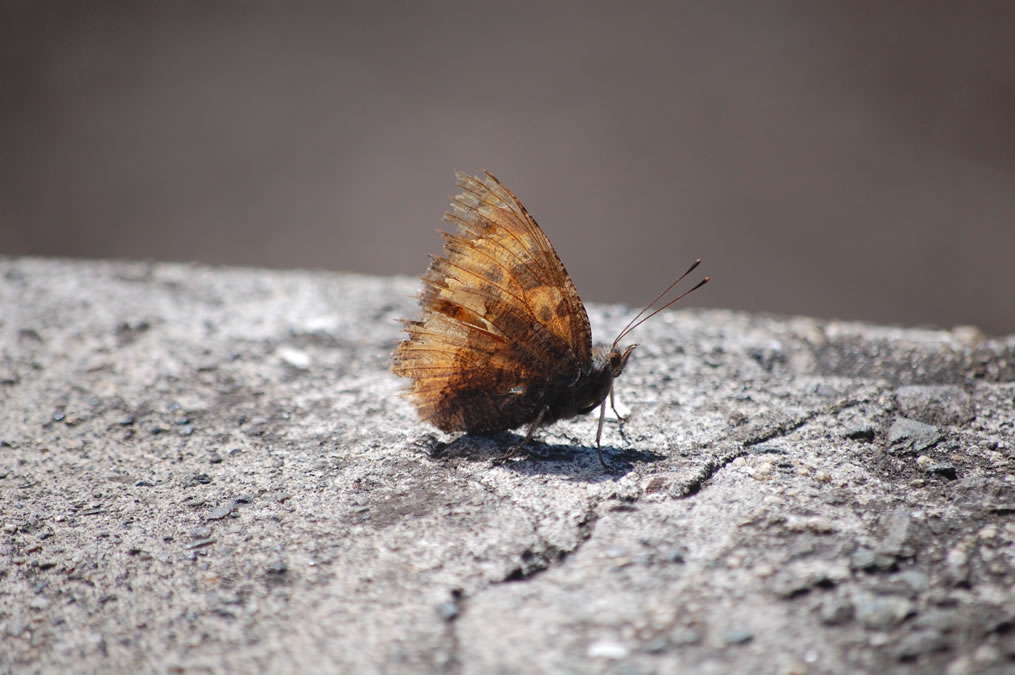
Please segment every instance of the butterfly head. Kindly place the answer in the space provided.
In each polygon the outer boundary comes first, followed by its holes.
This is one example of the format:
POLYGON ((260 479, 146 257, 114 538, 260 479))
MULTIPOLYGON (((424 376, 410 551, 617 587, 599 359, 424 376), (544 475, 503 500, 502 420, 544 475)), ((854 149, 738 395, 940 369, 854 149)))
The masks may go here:
POLYGON ((638 344, 632 344, 625 347, 621 350, 617 345, 613 345, 608 355, 608 365, 611 375, 611 379, 617 378, 622 372, 626 364, 629 357, 638 344))

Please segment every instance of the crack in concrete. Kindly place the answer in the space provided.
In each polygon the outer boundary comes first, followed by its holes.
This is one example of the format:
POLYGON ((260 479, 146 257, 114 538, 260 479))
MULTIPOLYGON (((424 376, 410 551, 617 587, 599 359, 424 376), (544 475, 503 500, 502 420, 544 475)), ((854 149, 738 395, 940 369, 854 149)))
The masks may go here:
MULTIPOLYGON (((505 583, 528 581, 562 564, 592 539, 599 517, 597 509, 606 499, 592 501, 577 524, 576 544, 567 550, 551 544, 537 532, 541 516, 508 496, 498 492, 482 481, 477 481, 483 490, 500 499, 507 498, 512 505, 526 513, 536 541, 535 545, 524 550, 519 564, 498 581, 491 582, 491 586, 505 583)), ((688 498, 701 491, 708 481, 737 458, 748 454, 750 448, 776 438, 787 436, 822 415, 835 415, 848 408, 859 404, 858 400, 848 400, 827 408, 813 410, 798 419, 780 423, 741 440, 733 441, 727 438, 710 443, 711 447, 733 445, 728 451, 706 462, 699 473, 685 487, 679 498, 688 498)), ((470 598, 460 588, 452 592, 457 614, 447 620, 446 636, 449 644, 450 656, 444 672, 457 674, 462 671, 460 656, 460 642, 456 626, 457 621, 464 612, 466 602, 484 591, 478 588, 470 598)), ((640 495, 632 495, 629 501, 634 502, 640 501, 640 495)))
POLYGON ((577 552, 591 539, 598 517, 596 511, 599 501, 587 508, 576 526, 576 542, 573 547, 565 549, 551 544, 543 537, 539 535, 537 525, 539 521, 538 515, 517 504, 514 504, 530 515, 530 522, 537 541, 537 546, 524 549, 521 555, 521 565, 517 566, 503 578, 499 583, 529 580, 554 567, 561 565, 568 557, 577 552), (532 548, 541 549, 533 552, 532 548))
POLYGON ((772 439, 784 437, 799 429, 819 415, 822 411, 812 411, 799 419, 786 423, 778 424, 762 433, 751 438, 743 439, 742 444, 744 449, 759 445, 772 439))
MULTIPOLYGON (((506 499, 516 508, 528 515, 528 521, 536 541, 534 545, 522 551, 520 564, 516 566, 501 579, 491 583, 496 584, 528 580, 562 563, 571 555, 579 550, 591 537, 598 519, 597 507, 603 500, 592 500, 577 524, 575 546, 566 549, 555 546, 539 534, 538 525, 541 519, 539 514, 519 503, 508 494, 498 492, 481 480, 475 480, 481 489, 498 499, 506 499)), ((461 599, 466 598, 463 592, 461 599)))
MULTIPOLYGON (((529 521, 541 552, 535 555, 529 547, 522 554, 523 562, 527 564, 515 568, 501 579, 476 590, 470 595, 460 588, 452 589, 450 600, 438 606, 438 611, 444 615, 445 627, 444 633, 448 646, 448 658, 440 672, 456 675, 464 671, 461 655, 461 640, 456 626, 466 611, 466 603, 476 598, 487 588, 510 582, 527 581, 554 567, 561 565, 568 557, 582 548, 591 538, 599 517, 596 510, 602 499, 592 503, 577 524, 577 541, 571 549, 562 549, 551 544, 538 533, 539 516, 510 497, 506 497, 513 505, 530 516, 529 521)), ((483 490, 499 498, 505 497, 481 481, 477 481, 483 490)))
POLYGON ((684 489, 676 495, 677 498, 682 499, 690 497, 700 492, 703 488, 705 483, 733 461, 737 458, 748 454, 747 446, 739 447, 733 451, 707 461, 693 478, 684 485, 684 489))
POLYGON ((715 457, 704 464, 701 470, 684 486, 684 490, 675 496, 681 499, 690 497, 700 492, 708 481, 737 458, 748 454, 750 448, 774 439, 784 437, 794 432, 820 416, 829 415, 836 415, 847 409, 860 405, 862 401, 848 399, 825 408, 812 410, 798 419, 778 424, 759 433, 739 440, 729 441, 730 437, 707 443, 706 448, 734 444, 735 449, 715 457))

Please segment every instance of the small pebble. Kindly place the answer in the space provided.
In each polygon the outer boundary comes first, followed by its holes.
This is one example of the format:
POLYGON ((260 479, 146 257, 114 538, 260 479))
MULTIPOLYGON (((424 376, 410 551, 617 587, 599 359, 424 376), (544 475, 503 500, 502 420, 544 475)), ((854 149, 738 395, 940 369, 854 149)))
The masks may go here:
POLYGON ((446 602, 439 603, 436 608, 439 615, 444 621, 452 621, 459 616, 459 609, 457 603, 450 601, 444 601, 446 602))
POLYGON ((679 564, 685 562, 685 550, 678 548, 674 548, 667 551, 664 555, 664 559, 666 562, 679 564))
POLYGON ((236 500, 230 500, 222 504, 212 511, 206 516, 206 520, 220 520, 232 514, 235 510, 236 504, 236 500))
POLYGON ((309 368, 312 362, 311 358, 306 352, 290 347, 281 347, 278 351, 278 356, 284 363, 293 368, 299 370, 305 370, 309 368))
POLYGON ((587 656, 591 658, 603 658, 611 660, 618 660, 626 658, 630 654, 630 650, 622 643, 610 640, 601 640, 593 643, 588 647, 587 656))
POLYGON ((907 599, 893 596, 882 596, 874 595, 868 592, 861 592, 856 594, 853 603, 857 620, 864 626, 871 629, 886 629, 894 627, 913 614, 915 610, 913 603, 907 599))
POLYGON ((819 613, 822 623, 829 625, 841 625, 851 620, 854 615, 854 609, 851 603, 844 599, 838 598, 828 598, 820 607, 819 613))
POLYGON ((670 643, 676 646, 686 646, 699 644, 703 639, 701 634, 692 628, 684 628, 676 630, 671 634, 670 643))
POLYGON ((744 644, 751 641, 753 639, 753 635, 751 632, 744 629, 730 629, 724 633, 724 640, 729 645, 744 644))
POLYGON ((874 441, 875 437, 875 430, 873 426, 869 424, 862 424, 851 428, 846 431, 845 436, 847 439, 860 441, 869 443, 874 441))
POLYGON ((647 653, 663 653, 668 647, 668 641, 664 638, 657 638, 645 644, 643 650, 647 653))
POLYGON ((215 539, 210 537, 203 539, 198 540, 185 547, 188 549, 197 549, 206 547, 211 545, 215 543, 215 539))
POLYGON ((280 575, 285 574, 288 570, 286 563, 282 561, 277 561, 267 566, 266 571, 270 574, 280 575))

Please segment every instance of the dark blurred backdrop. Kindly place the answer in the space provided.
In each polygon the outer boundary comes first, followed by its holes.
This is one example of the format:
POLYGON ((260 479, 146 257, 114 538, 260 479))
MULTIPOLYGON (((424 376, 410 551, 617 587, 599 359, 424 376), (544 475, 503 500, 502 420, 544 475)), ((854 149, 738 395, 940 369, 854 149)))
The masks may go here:
POLYGON ((0 5, 0 253, 181 260, 279 267, 319 267, 382 274, 419 274, 441 243, 434 230, 454 188, 452 169, 490 169, 518 195, 547 231, 586 300, 643 303, 698 255, 714 281, 688 304, 939 326, 974 323, 993 335, 1015 330, 1015 2, 429 2, 309 3, 278 2, 58 3, 8 0, 0 5))

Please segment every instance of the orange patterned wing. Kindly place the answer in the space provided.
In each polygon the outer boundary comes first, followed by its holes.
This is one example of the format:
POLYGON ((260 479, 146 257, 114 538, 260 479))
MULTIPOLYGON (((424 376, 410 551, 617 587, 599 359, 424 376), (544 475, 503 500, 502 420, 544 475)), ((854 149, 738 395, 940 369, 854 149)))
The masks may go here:
POLYGON ((514 195, 490 174, 478 178, 456 171, 460 193, 444 219, 458 226, 457 234, 445 233, 445 257, 434 257, 423 278, 422 319, 404 324, 409 337, 396 348, 392 371, 413 380, 408 392, 423 418, 446 431, 494 431, 514 428, 535 419, 544 405, 543 394, 565 387, 587 368, 591 358, 591 336, 586 311, 571 280, 544 233, 514 195))
POLYGON ((460 234, 472 234, 475 247, 498 253, 521 292, 520 297, 542 324, 569 343, 575 356, 583 362, 590 358, 592 347, 590 327, 584 306, 571 279, 546 235, 513 193, 487 171, 484 178, 473 177, 456 170, 457 185, 464 190, 453 200, 452 212, 445 214, 445 220, 458 226, 460 234))

